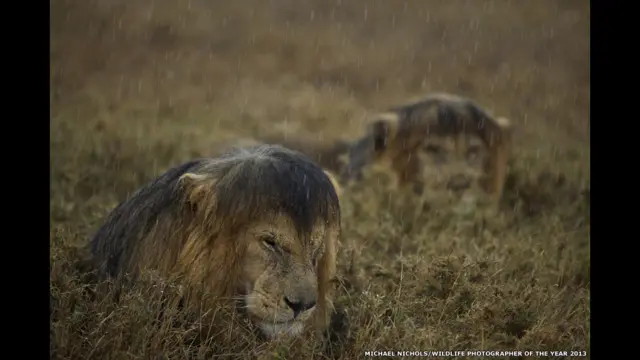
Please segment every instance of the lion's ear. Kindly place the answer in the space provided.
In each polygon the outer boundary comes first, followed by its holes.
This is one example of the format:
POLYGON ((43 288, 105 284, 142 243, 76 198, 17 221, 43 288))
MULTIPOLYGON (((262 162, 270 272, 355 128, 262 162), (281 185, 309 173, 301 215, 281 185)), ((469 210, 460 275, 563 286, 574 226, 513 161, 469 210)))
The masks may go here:
POLYGON ((371 124, 371 132, 373 139, 374 152, 382 152, 386 150, 389 142, 392 138, 396 131, 398 122, 398 115, 391 113, 383 113, 377 115, 375 119, 371 124))
POLYGON ((179 183, 184 193, 185 198, 188 203, 193 206, 197 206, 202 200, 210 199, 213 194, 213 186, 215 182, 210 176, 204 174, 186 173, 179 178, 179 183))
POLYGON ((336 178, 330 171, 326 170, 324 170, 325 173, 331 182, 339 199, 341 199, 343 191, 342 192, 342 188, 338 182, 336 178))
POLYGON ((508 118, 504 117, 497 117, 496 120, 497 125, 501 128, 504 129, 510 129, 512 126, 511 122, 508 118))

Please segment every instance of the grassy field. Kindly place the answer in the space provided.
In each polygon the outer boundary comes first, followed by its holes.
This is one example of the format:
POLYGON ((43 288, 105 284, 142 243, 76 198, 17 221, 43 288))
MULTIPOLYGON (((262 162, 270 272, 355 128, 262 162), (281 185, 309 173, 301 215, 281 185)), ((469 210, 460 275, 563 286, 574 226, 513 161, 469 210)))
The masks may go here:
POLYGON ((51 158, 52 174, 50 207, 51 271, 51 359, 147 359, 212 358, 215 354, 241 358, 363 358, 365 351, 499 350, 588 352, 590 343, 589 126, 589 1, 441 0, 58 0, 51 3, 51 158), (362 186, 346 189, 343 201, 343 242, 358 254, 352 267, 341 254, 339 304, 334 331, 337 346, 328 352, 311 339, 299 339, 292 343, 256 344, 253 335, 206 334, 201 320, 179 321, 179 314, 155 323, 157 308, 150 285, 125 295, 117 305, 100 291, 109 291, 87 279, 77 261, 83 255, 80 250, 111 209, 132 191, 171 166, 196 156, 211 155, 224 140, 275 133, 328 140, 359 136, 367 114, 432 91, 446 91, 472 97, 497 114, 509 117, 517 126, 514 157, 500 214, 488 214, 472 195, 447 192, 442 181, 433 181, 425 196, 407 201, 405 195, 385 192, 379 177, 370 175, 362 186))

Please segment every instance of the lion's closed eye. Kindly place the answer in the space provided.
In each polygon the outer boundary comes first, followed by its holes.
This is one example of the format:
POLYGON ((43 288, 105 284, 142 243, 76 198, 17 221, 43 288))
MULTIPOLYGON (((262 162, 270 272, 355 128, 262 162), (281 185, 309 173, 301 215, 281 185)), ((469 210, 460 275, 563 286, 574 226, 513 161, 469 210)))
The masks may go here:
POLYGON ((265 234, 260 235, 259 240, 262 242, 263 246, 269 250, 274 251, 278 251, 279 249, 277 244, 275 234, 269 233, 265 234))

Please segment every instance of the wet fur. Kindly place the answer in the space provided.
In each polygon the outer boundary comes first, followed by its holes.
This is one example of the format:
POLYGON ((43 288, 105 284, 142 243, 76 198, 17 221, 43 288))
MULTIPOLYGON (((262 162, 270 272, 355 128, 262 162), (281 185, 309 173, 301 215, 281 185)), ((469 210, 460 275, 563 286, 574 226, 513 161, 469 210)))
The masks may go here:
MULTIPOLYGON (((243 260, 251 244, 239 234, 260 219, 266 220, 270 217, 283 216, 291 223, 304 247, 319 224, 328 229, 324 242, 323 254, 316 265, 318 300, 315 313, 318 327, 323 330, 327 325, 331 303, 331 282, 336 272, 336 256, 340 226, 340 207, 338 197, 331 180, 324 171, 303 154, 278 146, 262 145, 229 150, 218 157, 193 160, 172 168, 138 190, 114 209, 89 243, 94 265, 103 277, 120 278, 126 274, 135 278, 148 269, 165 277, 175 279, 189 288, 219 299, 228 299, 238 295, 242 287, 241 271, 248 266, 269 266, 265 264, 246 264, 243 260)), ((273 274, 274 280, 285 274, 273 274)))
POLYGON ((302 153, 321 166, 332 182, 339 197, 342 197, 343 191, 340 180, 340 176, 344 171, 347 164, 349 151, 352 144, 345 140, 323 141, 312 139, 305 139, 298 137, 290 137, 272 134, 271 135, 253 138, 243 138, 235 139, 225 142, 218 147, 222 150, 237 147, 262 145, 266 144, 279 145, 302 153))

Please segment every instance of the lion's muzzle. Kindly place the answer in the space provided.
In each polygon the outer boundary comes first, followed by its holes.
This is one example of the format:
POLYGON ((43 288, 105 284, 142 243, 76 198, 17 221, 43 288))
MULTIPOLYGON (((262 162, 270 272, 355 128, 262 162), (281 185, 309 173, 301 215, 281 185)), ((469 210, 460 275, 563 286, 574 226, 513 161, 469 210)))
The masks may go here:
POLYGON ((316 296, 307 296, 303 295, 303 296, 291 298, 285 297, 285 302, 287 305, 293 312, 294 319, 298 317, 299 314, 303 312, 313 308, 316 304, 316 296))

